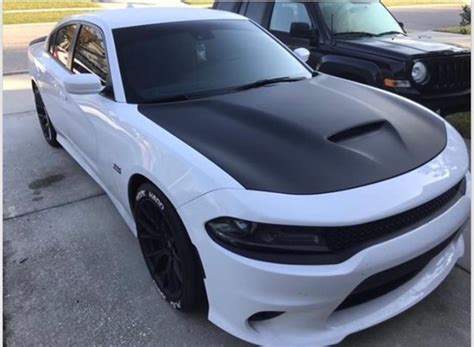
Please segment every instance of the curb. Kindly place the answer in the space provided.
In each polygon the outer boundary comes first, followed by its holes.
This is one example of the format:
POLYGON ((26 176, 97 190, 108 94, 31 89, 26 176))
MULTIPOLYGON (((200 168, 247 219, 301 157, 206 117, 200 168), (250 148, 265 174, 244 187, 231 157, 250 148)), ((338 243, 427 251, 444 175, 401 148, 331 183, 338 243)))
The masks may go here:
POLYGON ((16 27, 37 26, 50 25, 54 25, 58 23, 56 22, 42 22, 40 23, 30 23, 12 24, 3 24, 4 28, 5 26, 10 27, 16 27))
POLYGON ((27 74, 30 72, 27 70, 19 70, 17 71, 5 72, 4 71, 3 76, 7 76, 23 74, 27 74))
POLYGON ((44 13, 51 12, 58 12, 79 11, 83 10, 86 11, 97 10, 101 10, 101 8, 99 7, 94 7, 88 8, 90 7, 86 7, 82 8, 55 8, 35 9, 14 10, 9 10, 3 11, 3 14, 12 14, 31 13, 35 13, 39 12, 41 13, 46 12, 44 13))

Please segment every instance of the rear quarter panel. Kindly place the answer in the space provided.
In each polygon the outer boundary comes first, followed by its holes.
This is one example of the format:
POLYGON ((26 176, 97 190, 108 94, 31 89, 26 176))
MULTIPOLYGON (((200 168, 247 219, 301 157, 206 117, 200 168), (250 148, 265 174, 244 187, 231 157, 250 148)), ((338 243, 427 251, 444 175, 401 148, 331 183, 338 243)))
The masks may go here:
POLYGON ((64 123, 65 119, 61 116, 65 111, 62 106, 61 100, 57 91, 59 88, 63 88, 63 78, 56 78, 68 73, 65 68, 55 61, 47 51, 45 41, 31 45, 28 49, 28 59, 30 76, 40 91, 42 99, 48 111, 48 114, 54 125, 57 132, 64 135, 63 131, 65 127, 64 123))

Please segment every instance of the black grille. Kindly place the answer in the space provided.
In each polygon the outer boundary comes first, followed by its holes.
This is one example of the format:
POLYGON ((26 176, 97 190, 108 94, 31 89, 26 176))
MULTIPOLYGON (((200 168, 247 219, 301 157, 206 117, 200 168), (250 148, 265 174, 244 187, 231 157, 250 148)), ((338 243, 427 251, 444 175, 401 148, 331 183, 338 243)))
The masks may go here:
POLYGON ((224 247, 236 253, 249 258, 275 263, 309 265, 337 264, 343 262, 364 249, 397 237, 414 229, 424 224, 428 221, 442 214, 457 202, 465 193, 466 183, 464 179, 457 184, 439 196, 428 202, 415 208, 390 217, 359 225, 335 227, 286 226, 267 224, 260 225, 261 228, 281 228, 285 232, 292 233, 298 228, 298 232, 309 234, 320 235, 326 243, 324 251, 308 252, 299 251, 289 252, 273 252, 235 246, 230 243, 223 242, 209 233, 213 239, 224 247))
POLYGON ((433 94, 451 92, 457 92, 470 89, 471 75, 471 60, 470 55, 461 55, 459 56, 455 56, 434 58, 423 61, 427 64, 430 75, 430 80, 427 85, 426 88, 430 90, 433 94))
POLYGON ((357 286, 355 290, 339 305, 336 311, 355 306, 377 298, 390 292, 401 286, 416 276, 422 269, 426 267, 431 260, 443 251, 454 238, 460 233, 462 228, 460 229, 443 242, 427 252, 407 262, 369 277, 357 286))
POLYGON ((334 251, 339 251, 354 248, 364 248, 364 243, 376 241, 380 243, 384 239, 392 238, 404 232, 408 229, 412 230, 428 218, 432 218, 436 215, 441 213, 451 206, 464 192, 465 181, 463 180, 441 195, 434 199, 420 206, 397 215, 373 222, 347 227, 342 227, 330 228, 327 234, 327 241, 330 249, 334 251))

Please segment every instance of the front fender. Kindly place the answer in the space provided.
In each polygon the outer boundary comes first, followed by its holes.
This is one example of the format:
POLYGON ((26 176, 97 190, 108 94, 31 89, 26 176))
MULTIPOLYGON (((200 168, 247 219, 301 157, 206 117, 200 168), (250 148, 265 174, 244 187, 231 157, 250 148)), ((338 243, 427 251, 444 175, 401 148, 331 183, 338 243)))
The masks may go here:
POLYGON ((118 104, 114 127, 119 131, 102 131, 104 135, 102 141, 104 150, 101 156, 101 166, 105 171, 103 175, 108 176, 113 175, 116 180, 116 188, 120 201, 129 208, 129 185, 131 177, 135 175, 143 176, 157 186, 167 197, 176 208, 202 195, 211 191, 225 188, 230 189, 243 189, 239 183, 206 157, 159 126, 148 119, 137 111, 136 105, 118 104), (113 170, 114 166, 119 167, 119 173, 113 170), (106 150, 113 147, 113 152, 106 150))
POLYGON ((375 63, 353 58, 333 55, 327 55, 323 57, 317 67, 318 71, 332 75, 346 78, 350 76, 358 82, 360 82, 374 86, 379 86, 382 84, 383 78, 380 68, 375 63))

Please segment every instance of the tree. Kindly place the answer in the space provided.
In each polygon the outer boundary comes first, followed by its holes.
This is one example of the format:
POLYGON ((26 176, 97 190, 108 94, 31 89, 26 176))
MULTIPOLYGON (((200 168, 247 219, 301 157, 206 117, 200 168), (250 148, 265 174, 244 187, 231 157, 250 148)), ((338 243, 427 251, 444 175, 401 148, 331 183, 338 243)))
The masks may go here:
POLYGON ((467 34, 467 31, 466 26, 471 24, 471 6, 467 5, 464 5, 462 8, 462 12, 460 15, 462 19, 460 23, 461 27, 461 33, 466 34, 467 34))

